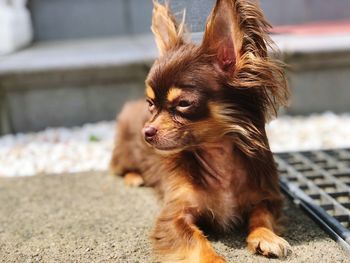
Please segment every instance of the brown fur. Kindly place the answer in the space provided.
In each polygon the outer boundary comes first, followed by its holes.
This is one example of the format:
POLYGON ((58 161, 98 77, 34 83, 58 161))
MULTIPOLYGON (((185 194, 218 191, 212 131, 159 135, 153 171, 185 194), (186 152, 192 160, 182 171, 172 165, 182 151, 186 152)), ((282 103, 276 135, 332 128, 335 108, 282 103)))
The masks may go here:
POLYGON ((197 225, 203 222, 215 230, 227 230, 242 223, 249 225, 248 248, 254 252, 269 256, 285 256, 289 249, 288 243, 276 235, 281 214, 282 200, 278 185, 278 175, 265 132, 265 122, 277 113, 278 106, 286 104, 288 93, 283 72, 279 64, 268 56, 267 47, 272 43, 267 33, 269 26, 257 5, 245 0, 218 0, 209 18, 203 42, 199 47, 187 41, 183 23, 177 24, 168 7, 155 2, 152 27, 161 56, 153 65, 146 81, 148 106, 142 101, 128 103, 118 117, 116 144, 111 161, 111 172, 125 176, 127 183, 131 185, 143 184, 154 187, 162 200, 163 207, 157 220, 152 236, 154 251, 161 262, 226 262, 223 258, 217 255, 197 225))

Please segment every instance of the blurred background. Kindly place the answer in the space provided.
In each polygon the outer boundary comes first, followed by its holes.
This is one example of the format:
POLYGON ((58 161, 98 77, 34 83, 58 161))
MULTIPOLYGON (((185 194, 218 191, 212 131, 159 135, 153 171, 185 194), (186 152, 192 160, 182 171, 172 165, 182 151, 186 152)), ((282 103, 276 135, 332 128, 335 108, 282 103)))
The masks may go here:
MULTIPOLYGON (((150 29, 152 6, 152 0, 0 0, 0 134, 0 176, 9 176, 101 170, 106 170, 113 141, 115 116, 125 101, 143 96, 144 80, 151 65, 158 54, 150 29)), ((278 151, 329 148, 350 146, 350 0, 312 0, 260 0, 261 5, 273 28, 271 34, 281 52, 277 55, 288 64, 287 73, 292 93, 291 107, 283 110, 280 118, 274 121, 267 127, 272 149, 278 151)), ((175 13, 180 14, 184 8, 187 12, 187 24, 195 41, 200 42, 207 17, 215 0, 171 0, 171 7, 175 13)))

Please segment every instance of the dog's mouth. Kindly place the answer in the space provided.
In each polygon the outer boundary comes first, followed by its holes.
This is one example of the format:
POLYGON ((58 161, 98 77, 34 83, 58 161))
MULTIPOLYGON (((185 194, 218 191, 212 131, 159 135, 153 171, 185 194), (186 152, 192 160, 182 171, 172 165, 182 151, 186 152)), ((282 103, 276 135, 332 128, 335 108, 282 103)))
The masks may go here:
POLYGON ((181 148, 173 147, 160 148, 154 147, 155 151, 161 155, 168 155, 177 154, 183 151, 185 149, 181 148))
POLYGON ((182 141, 184 140, 178 139, 171 139, 173 140, 168 139, 152 138, 152 139, 145 137, 145 142, 157 151, 158 153, 163 154, 167 154, 178 153, 184 150, 187 146, 188 145, 182 141))
POLYGON ((186 150, 193 145, 195 141, 193 137, 190 132, 182 132, 180 129, 175 132, 170 132, 158 131, 158 133, 153 136, 147 136, 147 134, 144 134, 144 141, 155 150, 160 153, 163 154, 178 153, 182 151, 186 150))
POLYGON ((159 152, 178 152, 182 150, 183 150, 184 147, 179 145, 175 145, 163 144, 159 142, 154 141, 150 141, 146 139, 145 141, 156 150, 159 152))
POLYGON ((154 142, 150 142, 146 140, 145 140, 148 145, 152 147, 155 151, 156 152, 161 155, 170 155, 179 153, 184 150, 184 148, 183 146, 175 145, 166 145, 154 142))

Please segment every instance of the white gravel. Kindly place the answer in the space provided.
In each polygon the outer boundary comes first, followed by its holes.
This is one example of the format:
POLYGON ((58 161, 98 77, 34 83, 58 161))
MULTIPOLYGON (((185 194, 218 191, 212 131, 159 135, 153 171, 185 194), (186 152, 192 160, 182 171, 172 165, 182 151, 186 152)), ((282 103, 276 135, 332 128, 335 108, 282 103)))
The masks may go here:
POLYGON ((323 114, 317 114, 306 117, 295 116, 297 117, 285 116, 281 117, 271 122, 267 127, 267 131, 270 142, 271 149, 275 152, 324 149, 337 148, 343 148, 350 147, 350 113, 338 115, 330 112, 327 112, 323 114))
MULTIPOLYGON (((88 124, 81 127, 71 128, 62 128, 48 129, 42 132, 25 134, 9 135, 0 138, 0 176, 27 176, 41 174, 54 174, 68 172, 76 172, 100 170, 106 170, 107 168, 113 144, 114 130, 115 122, 101 122, 96 124, 88 124)), ((306 117, 295 117, 285 116, 273 121, 268 125, 267 129, 272 150, 276 152, 286 151, 307 150, 312 150, 326 148, 335 148, 350 147, 350 114, 337 115, 328 112, 323 114, 306 117)))
POLYGON ((114 122, 101 122, 96 124, 89 124, 79 127, 69 129, 67 128, 50 128, 42 132, 25 134, 9 135, 0 138, 0 176, 25 176, 37 174, 54 174, 68 172, 76 172, 100 170, 104 170, 107 168, 113 144, 114 130, 114 122))

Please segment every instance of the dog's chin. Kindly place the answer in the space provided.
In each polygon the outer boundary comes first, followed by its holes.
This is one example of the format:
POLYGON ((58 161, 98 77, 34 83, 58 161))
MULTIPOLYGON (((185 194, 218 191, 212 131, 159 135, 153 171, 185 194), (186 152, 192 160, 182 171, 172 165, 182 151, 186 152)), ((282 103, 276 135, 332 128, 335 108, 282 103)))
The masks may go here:
POLYGON ((150 140, 147 140, 147 138, 145 138, 145 142, 151 147, 158 153, 162 155, 170 155, 179 153, 189 148, 192 143, 188 140, 184 140, 184 138, 178 138, 174 139, 166 138, 166 140, 157 137, 150 140))
POLYGON ((155 152, 161 155, 165 156, 174 155, 179 153, 183 151, 184 150, 180 148, 166 149, 162 149, 154 148, 155 152))
POLYGON ((171 155, 179 153, 183 151, 184 149, 184 147, 183 146, 175 145, 163 145, 155 143, 148 143, 155 151, 156 152, 161 155, 171 155))

